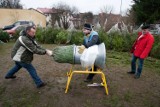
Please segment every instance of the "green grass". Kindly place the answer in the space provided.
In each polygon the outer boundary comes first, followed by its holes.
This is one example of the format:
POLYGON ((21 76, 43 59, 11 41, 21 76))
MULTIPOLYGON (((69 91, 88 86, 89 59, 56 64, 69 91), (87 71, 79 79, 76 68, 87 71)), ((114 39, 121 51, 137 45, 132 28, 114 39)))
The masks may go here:
POLYGON ((120 96, 116 95, 112 95, 112 96, 109 97, 111 98, 104 98, 100 100, 100 103, 104 104, 106 107, 123 107, 123 104, 121 103, 122 99, 121 100, 120 96))
POLYGON ((129 91, 127 91, 124 95, 124 101, 131 102, 131 101, 133 98, 133 93, 132 93, 129 91))
MULTIPOLYGON (((107 54, 106 63, 107 67, 112 66, 124 66, 124 67, 129 65, 131 64, 132 54, 128 52, 118 52, 110 50, 106 52, 108 53, 107 54)), ((155 72, 160 75, 160 59, 153 58, 151 57, 147 57, 144 61, 144 66, 146 69, 150 69, 151 71, 155 72)), ((138 63, 138 60, 137 61, 138 63)))
POLYGON ((130 54, 126 52, 121 52, 111 51, 107 51, 107 53, 106 58, 107 56, 106 60, 107 64, 112 65, 112 64, 117 65, 124 65, 122 66, 130 64, 131 54, 130 54))
POLYGON ((2 102, 3 107, 13 107, 11 106, 16 105, 16 107, 24 107, 25 104, 25 107, 35 107, 32 105, 37 104, 35 103, 39 100, 40 94, 38 92, 34 92, 25 87, 26 88, 23 88, 19 90, 18 91, 17 93, 13 92, 15 93, 10 93, 10 94, 9 98, 7 94, 7 97, 4 93, 1 97, 2 97, 1 100, 3 103, 2 102))
POLYGON ((7 53, 5 52, 10 52, 10 49, 14 44, 13 40, 12 42, 1 44, 0 45, 0 55, 3 55, 7 53))
POLYGON ((7 87, 1 86, 0 89, 0 95, 4 93, 6 88, 7 87))
MULTIPOLYGON (((141 84, 146 82, 146 84, 152 84, 148 79, 147 81, 147 77, 143 76, 141 80, 135 80, 130 76, 123 72, 123 70, 129 69, 132 55, 128 52, 119 52, 108 50, 107 49, 106 59, 106 63, 107 69, 109 69, 113 70, 112 72, 108 71, 104 73, 106 73, 107 82, 109 89, 109 95, 102 94, 104 90, 105 89, 99 90, 97 88, 96 92, 101 92, 99 93, 89 93, 85 94, 85 91, 89 90, 86 85, 82 80, 81 76, 74 76, 69 88, 69 92, 66 94, 64 94, 65 89, 62 89, 62 87, 65 88, 65 85, 60 83, 59 84, 55 83, 56 79, 50 80, 48 79, 50 78, 54 78, 48 75, 46 76, 43 75, 45 79, 49 81, 46 87, 48 87, 38 91, 36 89, 29 86, 19 88, 19 87, 11 89, 8 89, 13 87, 10 85, 14 85, 15 84, 11 82, 17 82, 15 81, 6 81, 2 79, 3 82, 0 82, 0 106, 5 107, 56 107, 56 105, 60 106, 62 102, 67 102, 66 106, 67 107, 68 102, 70 102, 72 106, 76 106, 78 104, 83 107, 95 107, 96 104, 97 106, 98 107, 136 107, 134 106, 141 107, 159 107, 158 100, 159 96, 158 90, 156 90, 158 94, 154 93, 155 88, 159 89, 160 87, 156 86, 152 87, 146 87, 145 84, 144 85, 144 89, 143 91, 132 89, 138 86, 138 83, 142 83, 141 84), (124 83, 124 80, 127 84, 129 80, 133 80, 130 82, 135 82, 135 87, 129 87, 124 83), (149 88, 152 88, 145 92, 144 91, 145 90, 149 88), (123 75, 122 79, 118 74, 123 75), (122 83, 124 87, 120 87, 122 83), (76 102, 75 99, 80 99, 76 102), (44 105, 43 100, 45 100, 45 104, 44 105), (120 70, 119 69, 122 68, 122 71, 120 70), (117 69, 120 71, 116 71, 117 69), (82 91, 77 91, 80 90, 82 91)), ((144 65, 144 67, 146 71, 154 74, 156 75, 160 75, 160 60, 153 58, 149 57, 145 60, 144 65)), ((15 42, 11 42, 6 44, 0 45, 0 55, 1 57, 7 53, 9 55, 4 57, 11 57, 9 56, 10 54, 11 48, 15 42)), ((58 45, 48 44, 43 44, 43 47, 50 49, 58 45)), ((58 73, 55 69, 54 74, 54 75, 61 76, 60 73, 58 73)), ((155 83, 156 79, 157 78, 152 78, 155 83)), ((46 63, 46 66, 50 67, 50 65, 46 63)), ((148 74, 145 71, 144 75, 148 74)), ((92 91, 92 88, 90 88, 90 91, 92 91)), ((17 81, 19 81, 18 78, 17 81)), ((47 55, 46 58, 48 57, 47 55)), ((3 66, 2 69, 3 71, 3 66)), ((79 69, 81 68, 76 68, 79 69)))

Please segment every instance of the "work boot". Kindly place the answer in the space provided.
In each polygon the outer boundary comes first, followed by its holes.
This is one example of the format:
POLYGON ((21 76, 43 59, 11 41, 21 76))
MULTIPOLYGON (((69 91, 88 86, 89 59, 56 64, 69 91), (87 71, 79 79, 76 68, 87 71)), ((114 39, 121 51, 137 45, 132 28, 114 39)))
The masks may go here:
POLYGON ((85 79, 84 82, 88 82, 86 83, 92 82, 92 79, 85 79))
POLYGON ((136 73, 132 71, 130 71, 126 73, 130 74, 134 74, 136 73))
POLYGON ((135 74, 134 78, 137 79, 141 78, 140 77, 140 75, 139 74, 135 74))
POLYGON ((12 76, 6 76, 5 79, 13 79, 17 77, 14 75, 12 76))
POLYGON ((36 87, 39 88, 43 87, 47 85, 47 83, 42 83, 36 87))

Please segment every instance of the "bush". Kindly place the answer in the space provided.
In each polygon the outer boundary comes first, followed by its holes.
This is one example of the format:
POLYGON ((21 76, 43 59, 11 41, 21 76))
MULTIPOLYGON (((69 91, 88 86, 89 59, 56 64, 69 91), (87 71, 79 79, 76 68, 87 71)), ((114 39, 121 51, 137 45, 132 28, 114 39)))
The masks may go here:
POLYGON ((17 40, 20 35, 20 32, 22 31, 16 31, 16 33, 12 35, 12 39, 17 40))
POLYGON ((83 35, 82 31, 74 31, 69 34, 71 35, 70 38, 71 36, 70 44, 81 45, 83 42, 83 35))
POLYGON ((9 42, 9 40, 10 38, 8 33, 1 30, 0 31, 0 40, 4 42, 9 42))
POLYGON ((105 42, 104 43, 106 47, 106 49, 111 50, 112 48, 110 44, 111 40, 109 35, 102 29, 101 29, 97 32, 99 33, 99 37, 101 42, 105 42))
POLYGON ((156 44, 155 43, 150 54, 150 56, 154 57, 155 58, 159 58, 160 60, 160 43, 156 44))
POLYGON ((36 37, 37 41, 42 42, 40 43, 45 43, 45 29, 38 27, 37 26, 36 37))
POLYGON ((122 51, 123 45, 123 35, 118 34, 120 33, 114 32, 116 33, 112 33, 110 34, 113 39, 112 40, 112 45, 114 50, 118 51, 122 51))
POLYGON ((159 43, 160 39, 160 36, 154 36, 154 41, 155 39, 152 50, 151 51, 150 56, 154 57, 155 58, 159 58, 160 60, 160 41, 159 43))
POLYGON ((56 38, 54 42, 54 43, 59 44, 63 44, 67 43, 67 40, 68 32, 64 30, 60 31, 56 36, 56 38))
POLYGON ((47 30, 46 28, 45 35, 45 43, 47 43, 51 44, 55 43, 55 41, 57 37, 56 38, 57 34, 61 31, 58 29, 48 28, 47 30))
POLYGON ((60 31, 61 30, 51 28, 47 28, 45 29, 41 28, 37 28, 36 37, 38 41, 42 43, 46 43, 50 44, 55 43, 56 36, 60 31))
POLYGON ((135 41, 137 37, 137 34, 131 34, 133 35, 129 34, 125 34, 127 35, 121 35, 123 39, 123 43, 121 44, 123 44, 122 49, 123 52, 129 52, 131 50, 132 46, 135 41))
POLYGON ((100 41, 105 43, 106 49, 110 50, 121 51, 125 52, 130 51, 131 48, 135 40, 136 40, 137 34, 132 34, 132 35, 128 33, 129 34, 122 34, 118 32, 114 32, 107 34, 104 30, 100 29, 102 30, 99 30, 99 33, 100 41))
MULTIPOLYGON (((41 28, 37 28, 36 37, 39 42, 44 43, 48 43, 65 44, 67 43, 72 44, 81 45, 83 42, 83 35, 82 31, 71 31, 71 32, 61 29, 46 28, 46 29, 41 28)), ((118 51, 129 52, 133 44, 137 37, 137 33, 131 34, 123 34, 116 32, 108 34, 103 30, 101 29, 98 31, 99 35, 100 41, 105 43, 106 49, 107 50, 113 50, 118 51)), ((160 45, 159 40, 160 42, 160 36, 154 36, 155 40, 153 47, 151 51, 150 56, 157 58, 160 58, 160 45)))

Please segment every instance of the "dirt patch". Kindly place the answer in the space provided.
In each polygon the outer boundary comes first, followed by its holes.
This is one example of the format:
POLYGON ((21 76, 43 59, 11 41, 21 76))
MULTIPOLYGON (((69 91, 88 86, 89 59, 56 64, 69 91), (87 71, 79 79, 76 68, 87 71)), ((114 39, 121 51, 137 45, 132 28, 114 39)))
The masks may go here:
MULTIPOLYGON (((47 86, 41 89, 37 89, 33 81, 28 73, 25 69, 22 69, 16 74, 17 78, 12 80, 5 80, 4 77, 8 70, 12 67, 14 63, 10 57, 10 51, 12 47, 12 43, 3 46, 3 51, 4 52, 0 51, 0 107, 60 107, 137 107, 160 107, 160 76, 152 69, 145 67, 143 71, 142 77, 139 79, 133 79, 133 75, 129 75, 126 73, 130 68, 130 64, 114 64, 114 61, 107 59, 108 61, 107 67, 103 70, 106 76, 109 91, 109 95, 107 96, 103 87, 87 87, 87 83, 83 82, 87 75, 74 75, 73 77, 67 94, 64 94, 67 81, 67 71, 69 71, 71 66, 70 64, 60 63, 55 62, 51 57, 44 55, 45 56, 35 55, 34 58, 33 64, 37 70, 38 75, 40 76, 43 81, 47 82, 47 86)), ((101 82, 100 76, 96 75, 94 78, 94 82, 101 82)), ((79 70, 81 69, 81 65, 75 65, 73 69, 79 70)), ((44 45, 44 47, 51 49, 53 48, 53 45, 44 45)))

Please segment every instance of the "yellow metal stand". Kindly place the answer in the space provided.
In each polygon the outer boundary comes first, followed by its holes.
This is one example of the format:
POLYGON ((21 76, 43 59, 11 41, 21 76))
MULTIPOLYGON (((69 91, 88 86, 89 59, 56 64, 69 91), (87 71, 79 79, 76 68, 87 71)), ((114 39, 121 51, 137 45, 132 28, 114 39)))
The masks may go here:
POLYGON ((108 94, 108 90, 105 76, 103 72, 101 72, 103 71, 99 69, 96 71, 94 71, 94 66, 92 66, 92 71, 88 71, 88 67, 86 70, 87 71, 73 71, 73 65, 68 73, 67 71, 67 73, 68 79, 65 92, 66 94, 68 91, 68 87, 69 89, 70 82, 72 78, 73 74, 100 74, 101 76, 102 81, 101 85, 104 86, 107 96, 108 94))

